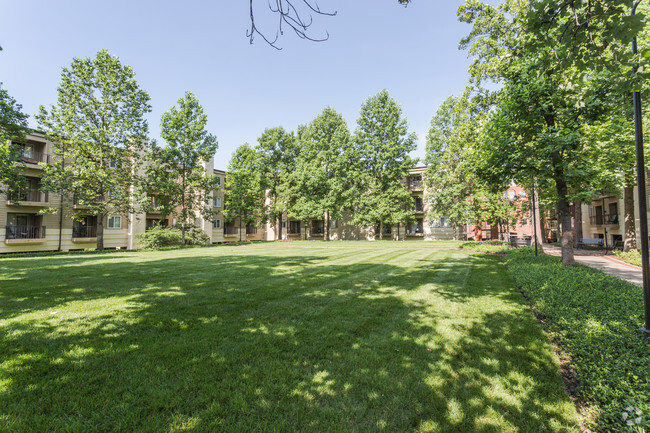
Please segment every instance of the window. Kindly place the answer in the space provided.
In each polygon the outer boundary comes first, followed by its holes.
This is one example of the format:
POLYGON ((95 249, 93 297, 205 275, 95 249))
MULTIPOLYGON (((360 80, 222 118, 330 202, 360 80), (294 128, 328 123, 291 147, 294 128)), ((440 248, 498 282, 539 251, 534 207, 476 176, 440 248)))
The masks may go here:
POLYGON ((286 229, 286 221, 282 221, 282 228, 285 229, 286 229))
POLYGON ((337 220, 330 220, 329 223, 330 228, 332 229, 336 229, 338 226, 337 220))
POLYGON ((508 196, 510 199, 514 199, 515 197, 515 192, 513 191, 509 191, 508 196))
POLYGON ((521 191, 519 195, 523 198, 527 196, 526 195, 525 191, 521 191))
POLYGON ((221 220, 217 219, 213 221, 213 228, 216 229, 222 228, 221 227, 221 220))
POLYGON ((214 197, 213 201, 214 207, 221 207, 221 197, 214 197))
POLYGON ((107 227, 110 229, 120 229, 121 227, 121 216, 110 216, 108 219, 108 223, 107 227))
POLYGON ((121 195, 119 190, 113 190, 108 193, 108 197, 112 199, 118 199, 122 196, 121 195))
POLYGON ((219 186, 221 186, 221 176, 216 176, 216 184, 219 186))
POLYGON ((522 218, 522 225, 524 226, 528 225, 528 219, 526 218, 522 218))
POLYGON ((119 162, 113 160, 109 160, 108 167, 112 169, 114 169, 119 168, 121 164, 119 164, 119 162))
POLYGON ((301 226, 300 221, 290 221, 289 224, 289 234, 300 234, 301 232, 301 226))

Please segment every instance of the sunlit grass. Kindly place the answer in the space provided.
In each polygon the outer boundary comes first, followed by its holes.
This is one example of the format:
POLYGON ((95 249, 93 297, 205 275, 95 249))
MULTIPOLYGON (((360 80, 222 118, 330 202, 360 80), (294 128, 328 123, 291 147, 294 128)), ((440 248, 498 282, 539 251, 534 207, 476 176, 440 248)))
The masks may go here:
POLYGON ((575 410, 564 389, 554 352, 496 257, 465 254, 455 242, 295 242, 153 252, 0 259, 0 430, 10 432, 60 431, 65 432, 181 432, 531 432, 578 431, 575 410))

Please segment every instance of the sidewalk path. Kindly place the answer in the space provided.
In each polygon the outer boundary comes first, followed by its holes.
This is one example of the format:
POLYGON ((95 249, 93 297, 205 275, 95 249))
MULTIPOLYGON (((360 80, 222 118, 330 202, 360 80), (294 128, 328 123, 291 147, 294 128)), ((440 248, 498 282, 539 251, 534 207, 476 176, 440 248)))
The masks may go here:
MULTIPOLYGON (((592 251, 588 251, 587 254, 583 254, 581 250, 575 250, 575 259, 578 263, 598 269, 604 272, 618 277, 633 283, 639 286, 643 286, 642 271, 640 267, 626 263, 611 256, 607 255, 594 255, 592 251)), ((545 244, 543 247, 546 254, 561 256, 560 247, 545 244)))

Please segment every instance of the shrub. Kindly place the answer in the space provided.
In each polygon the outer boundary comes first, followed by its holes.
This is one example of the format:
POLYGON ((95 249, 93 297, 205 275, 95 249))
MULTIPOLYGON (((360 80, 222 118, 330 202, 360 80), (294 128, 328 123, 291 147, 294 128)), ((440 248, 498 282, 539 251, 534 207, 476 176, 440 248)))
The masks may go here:
POLYGON ((181 231, 177 229, 166 228, 162 227, 155 227, 148 230, 144 233, 137 234, 136 237, 141 247, 147 249, 162 248, 160 247, 181 245, 181 231))
POLYGON ((643 324, 643 298, 641 288, 618 278, 584 266, 566 267, 561 264, 560 258, 546 255, 535 257, 530 247, 508 252, 505 258, 507 266, 517 285, 530 300, 536 313, 553 339, 558 343, 562 352, 569 356, 577 380, 576 395, 593 415, 593 429, 598 431, 643 432, 650 428, 650 340, 640 336, 637 331, 643 324))
POLYGON ((210 238, 201 229, 194 227, 186 230, 185 236, 185 240, 187 245, 210 245, 210 238))
POLYGON ((614 254, 622 260, 626 262, 637 266, 641 266, 641 255, 639 250, 631 250, 626 252, 615 250, 614 254))
POLYGON ((465 250, 478 252, 491 253, 502 253, 508 251, 511 247, 507 241, 493 240, 486 241, 468 241, 461 244, 460 247, 465 250))

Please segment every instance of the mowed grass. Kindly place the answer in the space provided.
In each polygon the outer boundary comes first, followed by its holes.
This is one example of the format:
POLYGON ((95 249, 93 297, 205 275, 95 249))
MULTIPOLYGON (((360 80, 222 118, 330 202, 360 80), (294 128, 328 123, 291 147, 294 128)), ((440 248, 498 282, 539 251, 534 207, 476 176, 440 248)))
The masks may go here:
POLYGON ((295 242, 149 252, 0 259, 0 430, 6 432, 517 432, 579 431, 575 409, 566 392, 554 352, 497 257, 466 254, 451 243, 381 242, 295 242))

